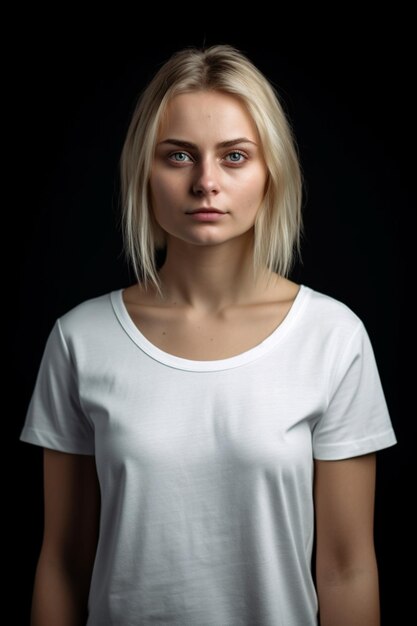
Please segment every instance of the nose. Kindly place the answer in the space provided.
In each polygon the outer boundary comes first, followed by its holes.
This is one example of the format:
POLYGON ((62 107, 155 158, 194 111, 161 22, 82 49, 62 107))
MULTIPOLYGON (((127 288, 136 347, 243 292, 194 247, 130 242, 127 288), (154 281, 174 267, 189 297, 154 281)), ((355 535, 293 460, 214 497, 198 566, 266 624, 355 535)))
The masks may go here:
POLYGON ((206 160, 199 163, 195 169, 195 176, 192 185, 193 194, 199 196, 216 195, 220 192, 219 176, 219 172, 216 171, 216 165, 206 160))

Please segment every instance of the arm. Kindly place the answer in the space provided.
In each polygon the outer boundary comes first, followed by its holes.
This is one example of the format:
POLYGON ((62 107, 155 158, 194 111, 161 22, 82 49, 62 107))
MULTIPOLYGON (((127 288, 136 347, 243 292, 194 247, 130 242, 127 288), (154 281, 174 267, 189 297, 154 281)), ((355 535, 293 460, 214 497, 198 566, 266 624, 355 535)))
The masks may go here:
POLYGON ((321 626, 380 626, 379 607, 378 576, 373 537, 374 494, 375 486, 375 455, 371 454, 340 461, 315 461, 316 554, 316 578, 321 626))
POLYGON ((44 449, 44 488, 45 510, 44 538, 36 571, 32 605, 31 626, 78 626, 85 625, 87 618, 87 602, 93 564, 97 545, 100 502, 98 481, 93 456, 70 454, 44 449))

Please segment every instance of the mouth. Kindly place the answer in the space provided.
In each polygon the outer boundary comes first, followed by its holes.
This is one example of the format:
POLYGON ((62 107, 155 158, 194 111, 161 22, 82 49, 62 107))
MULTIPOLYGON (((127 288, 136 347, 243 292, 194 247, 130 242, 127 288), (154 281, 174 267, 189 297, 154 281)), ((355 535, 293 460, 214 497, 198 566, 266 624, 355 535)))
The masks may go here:
POLYGON ((190 220, 201 223, 211 223, 211 224, 219 222, 223 220, 228 213, 212 207, 201 207, 191 211, 186 212, 190 220))
POLYGON ((207 214, 224 214, 225 212, 213 207, 202 207, 197 209, 185 212, 188 214, 196 214, 200 213, 207 214))

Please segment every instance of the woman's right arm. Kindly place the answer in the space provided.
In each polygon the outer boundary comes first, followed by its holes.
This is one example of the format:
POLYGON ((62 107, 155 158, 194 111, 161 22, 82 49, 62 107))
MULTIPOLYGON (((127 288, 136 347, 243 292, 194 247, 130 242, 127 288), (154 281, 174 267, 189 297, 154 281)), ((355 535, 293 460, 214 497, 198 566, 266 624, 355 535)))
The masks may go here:
POLYGON ((97 545, 100 510, 100 495, 94 456, 71 454, 44 449, 44 490, 45 512, 44 535, 35 577, 30 626, 85 626, 87 619, 87 603, 92 571, 97 545))

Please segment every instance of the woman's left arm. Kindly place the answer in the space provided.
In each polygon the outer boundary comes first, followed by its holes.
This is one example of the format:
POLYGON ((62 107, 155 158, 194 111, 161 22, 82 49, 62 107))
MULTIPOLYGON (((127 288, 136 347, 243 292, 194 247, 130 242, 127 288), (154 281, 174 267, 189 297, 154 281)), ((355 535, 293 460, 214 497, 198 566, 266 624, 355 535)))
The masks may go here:
POLYGON ((376 454, 370 454, 344 460, 334 461, 315 461, 315 481, 314 490, 316 521, 316 580, 321 626, 379 626, 380 618, 377 563, 375 554, 373 532, 376 454))

